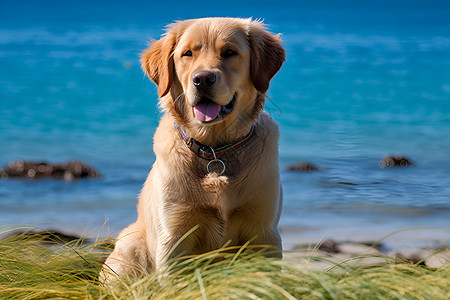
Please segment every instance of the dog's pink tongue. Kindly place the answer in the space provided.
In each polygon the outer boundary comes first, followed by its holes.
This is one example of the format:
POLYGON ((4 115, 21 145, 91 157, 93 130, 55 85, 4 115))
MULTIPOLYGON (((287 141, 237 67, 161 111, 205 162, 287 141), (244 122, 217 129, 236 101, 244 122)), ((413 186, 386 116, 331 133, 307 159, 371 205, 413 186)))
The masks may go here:
POLYGON ((194 113, 196 118, 201 121, 205 122, 209 122, 215 119, 219 113, 221 108, 221 106, 213 102, 203 102, 194 106, 194 113))

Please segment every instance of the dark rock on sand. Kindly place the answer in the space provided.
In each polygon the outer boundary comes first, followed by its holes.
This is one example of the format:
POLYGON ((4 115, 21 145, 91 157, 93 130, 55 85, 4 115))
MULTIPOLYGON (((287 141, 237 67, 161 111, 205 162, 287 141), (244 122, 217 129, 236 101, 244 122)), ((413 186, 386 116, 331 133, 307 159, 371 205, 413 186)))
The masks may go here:
POLYGON ((57 230, 47 230, 35 229, 25 230, 17 229, 9 232, 5 234, 0 233, 0 239, 30 240, 38 243, 44 245, 52 246, 57 244, 62 245, 72 242, 74 242, 78 245, 93 244, 95 243, 95 246, 106 250, 108 249, 113 250, 116 241, 115 239, 107 238, 95 242, 91 239, 76 235, 71 234, 67 234, 57 230))
POLYGON ((289 171, 304 172, 314 171, 318 171, 320 170, 318 167, 311 163, 307 162, 302 162, 304 163, 298 163, 287 167, 288 172, 289 171))
POLYGON ((390 156, 385 156, 379 163, 381 168, 397 167, 401 167, 412 166, 413 162, 408 158, 404 156, 398 156, 388 155, 390 156))
POLYGON ((414 264, 425 265, 425 261, 427 256, 429 253, 423 254, 419 252, 414 252, 412 253, 397 253, 396 258, 400 259, 400 261, 407 261, 414 264))
POLYGON ((81 178, 101 178, 103 175, 92 167, 80 161, 73 160, 65 163, 55 164, 51 164, 44 161, 40 162, 32 162, 20 160, 16 160, 11 162, 2 169, 0 169, 0 179, 17 178, 26 178, 30 179, 51 178, 69 180, 73 180, 81 178))
MULTIPOLYGON (((31 240, 44 244, 64 244, 73 241, 80 241, 81 237, 73 235, 63 233, 59 231, 55 230, 12 230, 11 233, 5 236, 2 236, 2 238, 33 239, 31 240)), ((82 239, 85 242, 89 242, 87 239, 82 239)))
POLYGON ((340 253, 339 245, 337 242, 330 240, 326 240, 321 243, 317 245, 316 244, 316 248, 318 245, 318 250, 329 253, 340 253))

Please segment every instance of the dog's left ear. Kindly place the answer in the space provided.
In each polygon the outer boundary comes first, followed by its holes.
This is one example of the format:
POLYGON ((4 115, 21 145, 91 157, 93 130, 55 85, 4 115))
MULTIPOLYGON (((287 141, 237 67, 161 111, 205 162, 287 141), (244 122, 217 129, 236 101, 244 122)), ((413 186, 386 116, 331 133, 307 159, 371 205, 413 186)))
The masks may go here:
POLYGON ((273 77, 280 69, 285 59, 285 50, 281 45, 281 40, 278 35, 273 35, 266 31, 264 26, 261 22, 251 21, 249 28, 249 41, 251 49, 250 68, 250 74, 253 84, 258 91, 264 94, 268 90, 270 81, 273 77))
POLYGON ((153 82, 157 85, 159 97, 162 97, 168 93, 172 85, 174 69, 173 54, 173 49, 175 45, 175 36, 169 32, 159 40, 155 41, 151 46, 142 53, 141 58, 142 68, 153 82))

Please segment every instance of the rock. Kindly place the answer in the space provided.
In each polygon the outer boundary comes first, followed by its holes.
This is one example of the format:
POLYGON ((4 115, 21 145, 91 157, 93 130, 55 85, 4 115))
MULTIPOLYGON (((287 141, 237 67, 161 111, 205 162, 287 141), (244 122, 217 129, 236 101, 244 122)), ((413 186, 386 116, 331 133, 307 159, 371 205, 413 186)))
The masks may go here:
MULTIPOLYGON (((2 232, 0 230, 0 240, 10 240, 14 242, 20 242, 27 241, 35 243, 55 249, 54 246, 68 245, 75 246, 85 246, 89 245, 94 246, 95 251, 104 252, 111 252, 114 248, 117 239, 107 238, 100 240, 95 240, 75 234, 69 234, 59 230, 29 229, 30 230, 18 229, 13 229, 2 232)), ((102 259, 106 259, 108 257, 103 255, 102 259)))
POLYGON ((51 178, 69 180, 73 180, 81 178, 101 178, 103 175, 92 167, 80 161, 75 160, 59 164, 51 164, 44 161, 38 162, 32 162, 20 160, 16 160, 11 162, 2 169, 0 169, 0 179, 17 178, 26 178, 30 179, 51 178))
POLYGON ((450 248, 444 248, 430 249, 420 248, 418 249, 407 249, 400 252, 394 254, 396 258, 415 264, 425 265, 429 267, 440 267, 450 264, 450 248))
POLYGON ((307 162, 302 162, 304 163, 298 163, 287 167, 287 170, 290 171, 304 172, 315 171, 319 171, 320 169, 316 166, 311 163, 307 162))
POLYGON ((403 249, 402 251, 393 253, 391 254, 392 256, 401 260, 409 262, 413 264, 417 264, 424 265, 425 263, 425 259, 429 256, 431 255, 432 251, 431 250, 423 249, 419 249, 413 248, 411 249, 403 249))
POLYGON ((425 259, 425 264, 430 267, 441 267, 450 264, 450 248, 439 252, 433 253, 425 259))
POLYGON ((339 253, 342 251, 340 251, 338 243, 331 240, 325 240, 318 246, 318 250, 323 251, 329 253, 339 253))
POLYGON ((65 244, 72 241, 78 241, 89 242, 89 240, 74 235, 66 234, 56 230, 14 230, 10 233, 5 236, 1 236, 2 239, 5 238, 32 239, 42 244, 65 244))
POLYGON ((408 158, 404 156, 398 156, 388 155, 390 156, 385 156, 380 162, 379 164, 381 168, 398 167, 403 167, 410 166, 414 165, 412 161, 408 158))

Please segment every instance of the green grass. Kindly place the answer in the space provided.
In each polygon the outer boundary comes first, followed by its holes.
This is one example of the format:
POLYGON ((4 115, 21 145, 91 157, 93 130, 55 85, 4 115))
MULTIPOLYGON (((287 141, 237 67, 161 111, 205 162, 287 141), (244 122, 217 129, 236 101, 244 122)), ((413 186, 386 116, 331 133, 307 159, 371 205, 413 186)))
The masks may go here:
POLYGON ((99 284, 97 277, 109 250, 99 243, 92 245, 83 245, 81 240, 51 245, 42 243, 42 237, 37 236, 18 235, 0 240, 0 299, 169 299, 173 300, 178 299, 450 299, 450 266, 434 268, 402 262, 395 262, 379 265, 358 267, 338 266, 327 271, 313 271, 304 264, 295 264, 281 260, 263 258, 259 249, 249 247, 245 251, 235 254, 230 251, 220 250, 194 257, 188 257, 178 261, 174 261, 164 270, 134 278, 123 277, 112 287, 104 287, 99 284))

